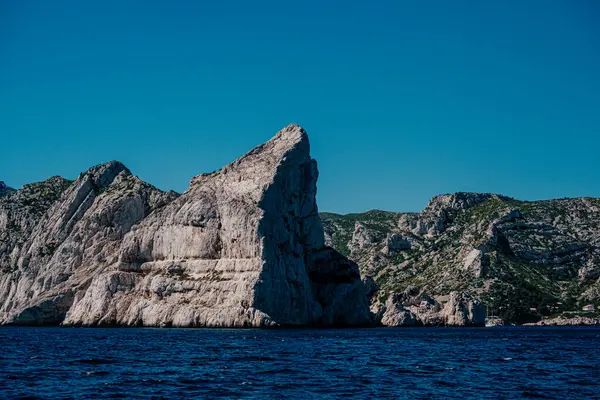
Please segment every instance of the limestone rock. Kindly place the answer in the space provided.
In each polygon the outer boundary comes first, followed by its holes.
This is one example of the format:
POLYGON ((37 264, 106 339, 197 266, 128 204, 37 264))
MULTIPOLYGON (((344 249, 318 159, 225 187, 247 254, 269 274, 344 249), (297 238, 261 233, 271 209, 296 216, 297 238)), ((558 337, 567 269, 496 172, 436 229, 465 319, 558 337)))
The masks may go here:
POLYGON ((406 309, 400 300, 396 294, 396 296, 392 295, 387 299, 385 306, 385 311, 382 316, 381 323, 386 326, 394 327, 403 326, 415 326, 419 324, 416 315, 409 310, 406 309))
POLYGON ((456 292, 452 292, 450 295, 450 300, 446 303, 442 312, 446 325, 457 326, 470 326, 468 325, 482 326, 485 324, 486 316, 485 306, 478 300, 470 298, 470 296, 460 295, 456 292))
POLYGON ((481 326, 485 325, 486 314, 484 306, 478 301, 466 295, 460 295, 456 292, 452 292, 445 303, 441 303, 424 294, 413 296, 408 292, 394 293, 389 296, 382 311, 381 324, 385 326, 467 326, 481 326))
POLYGON ((0 272, 7 273, 14 271, 18 268, 17 263, 21 249, 44 214, 48 209, 61 195, 72 182, 60 177, 52 177, 42 182, 24 185, 22 189, 12 192, 10 196, 0 197, 0 272))
POLYGON ((385 242, 385 246, 382 251, 388 255, 392 255, 400 251, 412 249, 415 245, 415 241, 409 237, 397 234, 391 234, 391 233, 386 236, 385 242))
POLYGON ((20 227, 17 239, 8 242, 14 246, 1 252, 6 264, 0 279, 0 323, 37 324, 57 324, 62 322, 75 297, 88 286, 93 276, 110 267, 117 259, 118 250, 125 234, 138 222, 152 211, 164 205, 177 196, 173 193, 164 193, 132 176, 125 166, 118 162, 114 161, 91 168, 72 183, 56 176, 39 184, 28 185, 5 201, 11 220, 16 221, 20 227))
MULTIPOLYGON (((600 296, 600 199, 589 198, 536 201, 521 201, 500 195, 475 193, 457 193, 434 197, 423 211, 418 213, 394 213, 375 210, 359 214, 340 215, 328 213, 321 215, 330 243, 358 264, 362 274, 373 276, 379 290, 372 298, 371 309, 378 315, 384 310, 386 301, 392 294, 405 292, 410 288, 416 288, 416 293, 410 295, 429 294, 441 304, 449 303, 452 292, 468 295, 471 300, 458 301, 466 304, 472 300, 487 305, 493 314, 509 323, 523 323, 562 311, 577 311, 578 304, 597 302, 600 296)), ((441 318, 441 314, 414 311, 414 305, 401 308, 412 312, 417 318, 436 315, 441 318)), ((466 311, 454 306, 455 323, 466 320, 459 314, 469 314, 468 305, 466 311)))
POLYGON ((498 195, 483 193, 477 193, 460 192, 452 194, 447 194, 435 196, 421 213, 416 214, 412 213, 403 214, 398 221, 398 226, 402 231, 411 232, 418 236, 427 236, 431 237, 443 233, 452 223, 458 214, 466 210, 491 199, 510 199, 507 197, 498 195))
POLYGON ((366 246, 372 245, 377 243, 381 241, 385 238, 385 234, 378 230, 374 229, 363 223, 357 222, 355 226, 350 245, 353 249, 362 249, 366 246))
POLYGON ((91 168, 34 213, 26 212, 12 200, 20 198, 19 193, 5 197, 7 206, 0 202, 0 221, 3 235, 15 219, 27 226, 2 247, 0 258, 7 267, 0 275, 0 323, 39 324, 210 327, 329 326, 367 325, 372 322, 366 289, 361 281, 358 266, 324 243, 324 234, 316 203, 317 165, 311 157, 307 133, 297 125, 289 125, 268 142, 257 147, 219 171, 194 177, 186 193, 163 192, 139 180, 123 164, 114 161, 91 168))
POLYGON ((464 269, 472 273, 474 277, 479 278, 483 277, 487 271, 489 264, 489 258, 485 252, 485 249, 472 249, 464 259, 464 269))

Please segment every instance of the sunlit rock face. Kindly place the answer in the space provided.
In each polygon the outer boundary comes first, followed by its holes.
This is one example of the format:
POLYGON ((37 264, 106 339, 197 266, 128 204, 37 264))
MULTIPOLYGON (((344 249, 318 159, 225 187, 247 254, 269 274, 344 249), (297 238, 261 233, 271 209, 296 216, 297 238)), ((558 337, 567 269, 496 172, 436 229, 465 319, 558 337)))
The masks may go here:
POLYGON ((118 259, 118 251, 125 234, 137 223, 154 210, 163 206, 177 196, 174 192, 164 193, 134 177, 124 165, 114 160, 94 167, 83 173, 73 183, 57 176, 40 183, 28 185, 0 202, 0 219, 7 222, 0 225, 0 234, 3 239, 0 248, 0 322, 26 324, 57 324, 62 322, 75 297, 87 288, 95 275, 111 268, 118 259))
POLYGON ((121 163, 113 162, 92 168, 69 186, 43 215, 31 232, 15 252, 15 267, 0 274, 1 322, 6 323, 61 323, 69 325, 117 325, 140 326, 221 327, 322 326, 369 325, 372 321, 367 297, 356 265, 324 244, 324 235, 315 199, 318 173, 316 163, 311 156, 307 133, 297 125, 290 125, 265 144, 259 146, 217 172, 192 177, 189 189, 181 195, 162 192, 133 176, 121 163))
POLYGON ((600 298, 600 199, 584 198, 531 201, 522 201, 496 194, 458 192, 434 197, 423 211, 416 213, 399 213, 374 210, 358 214, 341 215, 328 213, 321 214, 328 243, 358 264, 363 278, 371 281, 371 309, 382 324, 391 326, 430 325, 484 325, 485 313, 508 322, 524 323, 563 311, 580 311, 584 305, 597 303, 600 298))

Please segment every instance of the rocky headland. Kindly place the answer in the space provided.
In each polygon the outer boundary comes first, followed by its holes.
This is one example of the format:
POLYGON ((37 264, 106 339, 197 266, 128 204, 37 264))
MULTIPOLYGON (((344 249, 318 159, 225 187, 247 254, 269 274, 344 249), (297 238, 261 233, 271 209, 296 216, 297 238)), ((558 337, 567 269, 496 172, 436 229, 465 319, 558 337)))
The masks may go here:
POLYGON ((206 327, 345 326, 372 325, 372 316, 357 265, 324 243, 324 234, 315 199, 318 173, 316 162, 311 158, 308 137, 302 127, 289 125, 268 142, 255 148, 219 171, 194 177, 185 193, 164 192, 140 180, 122 164, 115 161, 96 166, 83 173, 73 183, 57 176, 15 191, 3 186, 0 202, 0 324, 33 324, 206 327))
POLYGON ((436 196, 420 213, 397 213, 376 210, 358 214, 319 213, 316 202, 317 164, 311 157, 308 136, 300 126, 289 125, 273 138, 216 172, 194 176, 185 193, 164 192, 134 176, 121 162, 113 161, 90 168, 73 181, 56 176, 15 190, 0 181, 0 324, 91 326, 228 327, 437 326, 484 326, 487 316, 498 323, 554 325, 597 325, 595 315, 572 316, 585 305, 596 304, 600 296, 600 199, 586 198, 527 202, 500 195, 481 193, 459 193, 436 196))

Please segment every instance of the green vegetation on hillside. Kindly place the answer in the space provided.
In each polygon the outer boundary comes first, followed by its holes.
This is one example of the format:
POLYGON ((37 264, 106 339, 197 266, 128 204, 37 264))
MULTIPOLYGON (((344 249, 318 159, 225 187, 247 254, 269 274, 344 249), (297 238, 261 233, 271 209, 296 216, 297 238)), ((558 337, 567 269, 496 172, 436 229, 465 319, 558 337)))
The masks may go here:
POLYGON ((457 195, 436 197, 424 212, 406 214, 380 211, 343 215, 328 213, 321 214, 325 230, 337 250, 357 262, 363 274, 373 275, 380 288, 378 299, 382 302, 389 293, 415 290, 434 296, 446 296, 452 291, 466 292, 485 301, 490 313, 513 322, 531 322, 560 311, 576 311, 589 302, 599 302, 600 289, 600 199, 564 199, 527 202, 501 196, 474 194, 462 193, 457 195), (395 251, 386 248, 386 237, 396 235, 412 241, 414 248, 395 251), (466 259, 475 249, 481 254, 476 261, 466 259), (354 232, 356 223, 361 223, 361 231, 354 232), (462 205, 466 198, 469 205, 462 205))

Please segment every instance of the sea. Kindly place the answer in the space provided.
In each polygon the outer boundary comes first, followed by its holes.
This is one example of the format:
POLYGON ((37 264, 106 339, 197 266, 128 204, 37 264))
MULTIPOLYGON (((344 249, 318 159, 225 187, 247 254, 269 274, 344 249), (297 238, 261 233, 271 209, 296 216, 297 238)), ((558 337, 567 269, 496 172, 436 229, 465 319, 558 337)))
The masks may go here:
POLYGON ((312 330, 252 330, 109 328, 1 327, 0 332, 0 398, 7 399, 183 398, 332 399, 348 398, 449 399, 498 399, 521 398, 565 399, 600 399, 600 328, 567 327, 441 328, 391 328, 312 330))

